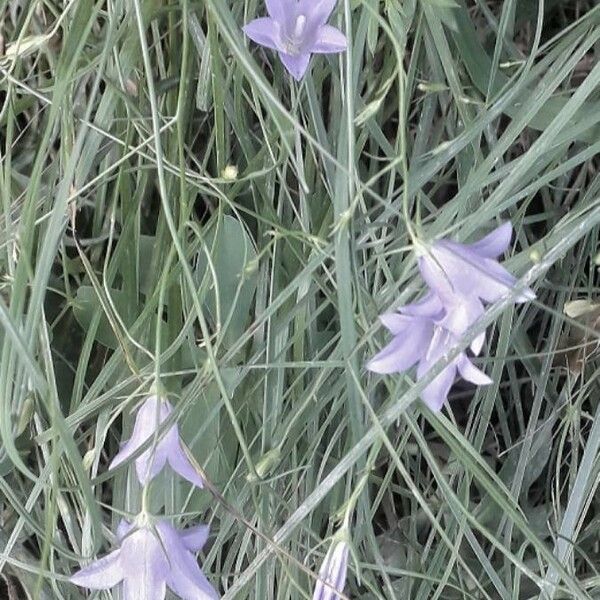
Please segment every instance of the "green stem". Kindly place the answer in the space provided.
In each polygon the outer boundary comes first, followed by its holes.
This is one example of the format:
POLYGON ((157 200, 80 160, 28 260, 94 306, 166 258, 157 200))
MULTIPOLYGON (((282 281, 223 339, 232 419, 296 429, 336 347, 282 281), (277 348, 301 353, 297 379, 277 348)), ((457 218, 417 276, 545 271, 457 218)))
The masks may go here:
POLYGON ((139 0, 133 0, 134 7, 140 42, 151 107, 152 127, 153 128, 160 199, 166 223, 169 231, 183 271, 184 278, 189 289, 192 300, 203 336, 209 364, 212 368, 216 383, 222 396, 238 441, 251 475, 256 475, 252 459, 235 412, 217 366, 216 358, 210 339, 210 334, 196 290, 196 285, 184 251, 181 244, 168 199, 161 140, 160 135, 160 123, 154 82, 150 57, 145 35, 145 29, 139 0))

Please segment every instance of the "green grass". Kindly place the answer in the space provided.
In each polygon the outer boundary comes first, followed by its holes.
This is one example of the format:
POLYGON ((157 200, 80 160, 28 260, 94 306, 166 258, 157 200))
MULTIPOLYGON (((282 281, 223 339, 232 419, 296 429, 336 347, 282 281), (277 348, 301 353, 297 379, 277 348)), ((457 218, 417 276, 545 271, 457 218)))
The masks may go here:
MULTIPOLYGON (((226 599, 310 599, 315 573, 348 506, 354 506, 351 531, 354 553, 345 596, 359 599, 600 599, 599 500, 600 412, 597 358, 591 352, 580 375, 565 368, 564 347, 597 337, 594 320, 567 317, 563 305, 574 299, 598 300, 600 197, 600 11, 591 0, 361 0, 339 0, 332 22, 348 33, 351 48, 343 55, 313 56, 309 74, 300 85, 292 82, 272 52, 248 43, 239 27, 265 10, 258 0, 109 0, 0 0, 4 53, 0 52, 0 346, 0 598, 71 599, 87 597, 66 578, 89 558, 112 549, 118 519, 140 510, 141 492, 130 468, 107 473, 108 464, 132 428, 132 409, 158 379, 175 406, 180 430, 210 483, 200 492, 169 474, 156 479, 151 488, 151 509, 172 516, 177 525, 208 521, 213 535, 199 561, 226 599), (506 302, 493 306, 462 344, 488 326, 488 341, 480 365, 495 381, 489 388, 455 387, 443 413, 433 414, 422 405, 412 376, 376 376, 365 371, 363 363, 389 340, 376 315, 422 295, 409 229, 427 241, 442 235, 469 242, 508 218, 516 229, 507 267, 537 291, 537 301, 515 307, 506 302)), ((118 598, 113 590, 92 597, 118 598)))

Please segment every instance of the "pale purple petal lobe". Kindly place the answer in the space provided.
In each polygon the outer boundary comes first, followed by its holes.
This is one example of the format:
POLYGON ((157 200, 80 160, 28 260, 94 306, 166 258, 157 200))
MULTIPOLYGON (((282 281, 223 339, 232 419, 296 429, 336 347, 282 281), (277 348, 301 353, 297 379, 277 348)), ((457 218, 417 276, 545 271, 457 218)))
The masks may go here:
POLYGON ((124 580, 123 589, 123 600, 164 600, 166 596, 166 581, 153 574, 149 574, 149 580, 144 580, 139 576, 135 576, 131 578, 124 580))
POLYGON ((345 51, 347 48, 347 40, 345 35, 338 29, 329 25, 323 25, 318 29, 316 40, 310 48, 311 52, 316 53, 337 53, 345 51))
POLYGON ((136 445, 132 437, 131 439, 124 443, 119 451, 113 458, 109 465, 109 469, 113 469, 117 467, 128 459, 135 451, 139 445, 136 445))
MULTIPOLYGON (((443 273, 454 293, 463 296, 470 296, 475 295, 488 302, 495 302, 512 290, 517 282, 516 278, 496 261, 491 259, 481 257, 471 250, 459 244, 450 244, 442 240, 433 247, 432 254, 437 264, 441 266, 443 273)), ((533 294, 532 290, 527 290, 515 298, 515 302, 524 302, 532 298, 533 294)))
POLYGON ((505 252, 510 245, 512 234, 512 223, 506 222, 480 240, 466 247, 484 258, 497 258, 505 252))
POLYGON ((298 5, 298 13, 307 15, 314 25, 322 25, 328 20, 335 7, 337 0, 299 0, 298 5))
POLYGON ((250 39, 259 44, 268 48, 278 50, 279 28, 278 23, 271 18, 266 17, 264 18, 258 18, 250 22, 243 27, 243 31, 250 39))
POLYGON ((479 355, 483 347, 485 341, 486 335, 485 331, 484 331, 476 337, 475 337, 470 346, 470 348, 474 355, 479 355))
POLYGON ((172 469, 182 477, 190 482, 200 488, 204 488, 204 483, 203 479, 194 467, 184 451, 178 438, 169 449, 168 456, 168 461, 172 469))
POLYGON ((461 376, 466 380, 477 385, 488 385, 492 383, 492 380, 483 372, 474 365, 465 355, 461 355, 460 359, 458 362, 458 370, 461 376))
POLYGON ((416 302, 404 306, 398 309, 402 314, 425 317, 435 320, 437 320, 443 316, 444 311, 444 307, 440 299, 436 294, 430 292, 423 297, 423 298, 416 302))
POLYGON ((272 19, 276 21, 281 22, 286 18, 286 10, 289 10, 289 2, 286 2, 286 0, 265 0, 268 13, 272 19))
POLYGON ((380 321, 390 333, 396 335, 404 331, 414 322, 413 318, 399 313, 385 313, 379 316, 380 321))
POLYGON ((304 53, 297 55, 293 55, 282 52, 279 52, 279 56, 285 67, 295 80, 300 81, 307 71, 310 59, 310 53, 304 53))
MULTIPOLYGON (((439 412, 446 401, 450 390, 454 382, 456 375, 456 365, 451 363, 436 377, 427 385, 421 393, 421 398, 430 409, 435 412, 439 412)), ((424 376, 432 365, 425 363, 420 363, 417 376, 419 380, 424 376)))
POLYGON ((164 443, 159 441, 154 448, 152 446, 138 457, 135 462, 136 472, 139 481, 142 485, 146 485, 150 481, 162 470, 166 463, 167 457, 165 450, 164 443))
POLYGON ((194 557, 184 544, 178 533, 169 523, 162 521, 156 526, 159 532, 166 551, 169 558, 170 570, 167 581, 169 587, 185 600, 213 600, 218 598, 218 594, 199 567, 194 557))
POLYGON ((123 579, 124 575, 119 560, 121 550, 115 550, 106 556, 95 561, 91 564, 72 575, 69 580, 76 585, 93 589, 107 589, 116 585, 123 579))
POLYGON ((315 586, 313 596, 313 600, 336 600, 341 597, 335 592, 343 592, 346 583, 349 548, 348 544, 343 541, 337 541, 329 549, 319 571, 319 578, 315 586))
POLYGON ((116 534, 118 540, 120 543, 133 528, 133 525, 128 522, 124 519, 121 519, 117 527, 116 534))
POLYGON ((199 526, 190 527, 179 532, 180 539, 184 545, 189 551, 194 552, 200 551, 205 545, 209 535, 209 525, 197 525, 199 526))
POLYGON ((333 574, 332 581, 336 590, 343 591, 346 581, 349 550, 347 544, 343 543, 338 543, 335 549, 332 564, 333 574))
POLYGON ((452 304, 455 300, 455 291, 449 278, 442 267, 432 254, 419 257, 418 264, 421 275, 433 292, 440 300, 444 304, 452 304))
POLYGON ((198 567, 198 571, 193 578, 184 576, 177 572, 177 568, 174 568, 171 573, 167 582, 169 588, 175 592, 180 597, 185 600, 216 600, 220 597, 215 589, 210 583, 202 571, 198 567))
POLYGON ((166 593, 166 581, 169 571, 169 564, 161 543, 151 529, 141 528, 124 539, 121 548, 121 565, 125 574, 124 591, 126 600, 163 600, 166 593))
POLYGON ((468 296, 466 297, 457 297, 453 305, 447 307, 447 313, 445 317, 441 319, 439 324, 450 331, 455 335, 459 337, 484 314, 484 307, 481 301, 475 296, 468 296))
POLYGON ((410 368, 425 355, 429 343, 432 335, 432 324, 426 320, 415 318, 412 326, 396 336, 387 346, 373 357, 366 365, 368 370, 382 374, 398 372, 402 372, 410 368))
POLYGON ((148 438, 152 436, 157 428, 168 416, 171 411, 170 405, 165 401, 160 401, 156 395, 152 395, 146 399, 142 405, 138 409, 131 438, 123 445, 121 449, 115 456, 109 466, 110 469, 114 468, 127 460, 148 438))

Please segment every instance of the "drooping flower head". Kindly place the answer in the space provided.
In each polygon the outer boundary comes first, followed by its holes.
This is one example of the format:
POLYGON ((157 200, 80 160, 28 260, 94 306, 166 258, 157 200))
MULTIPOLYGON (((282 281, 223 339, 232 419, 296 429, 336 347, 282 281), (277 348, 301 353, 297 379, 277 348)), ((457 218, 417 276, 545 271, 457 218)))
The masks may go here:
POLYGON ((164 600, 167 587, 184 600, 213 600, 220 597, 200 568, 193 554, 203 548, 208 536, 208 527, 202 525, 179 531, 165 520, 149 520, 145 514, 135 526, 123 520, 117 530, 117 537, 121 547, 72 575, 70 581, 76 585, 92 589, 108 589, 121 584, 123 600, 164 600))
MULTIPOLYGON (((159 435, 156 445, 150 443, 149 447, 135 460, 136 473, 140 482, 143 486, 156 476, 168 462, 173 470, 196 486, 203 487, 203 480, 192 464, 183 447, 180 438, 177 424, 173 424, 163 435, 159 435)), ((131 438, 124 444, 111 463, 109 468, 114 468, 125 461, 143 445, 155 436, 160 426, 169 416, 173 409, 168 400, 152 395, 145 400, 138 410, 131 438)))
POLYGON ((326 24, 336 4, 336 0, 266 0, 266 5, 269 16, 255 19, 247 24, 243 29, 250 39, 259 44, 277 51, 285 67, 296 80, 301 80, 307 70, 312 53, 336 53, 344 51, 347 46, 346 36, 336 28, 326 24))
MULTIPOLYGON (((521 303, 536 297, 530 289, 514 292, 518 280, 495 260, 508 248, 512 234, 511 223, 505 223, 476 243, 468 245, 442 239, 429 246, 419 259, 419 270, 431 290, 420 302, 402 307, 395 313, 384 314, 379 319, 394 336, 393 341, 367 363, 367 369, 379 373, 404 372, 417 363, 417 380, 423 379, 432 367, 456 348, 459 339, 484 313, 484 302, 494 302, 506 295, 513 293, 513 302, 521 303)), ((470 361, 465 352, 460 352, 421 392, 422 399, 434 411, 440 411, 458 374, 476 385, 487 385, 492 381, 470 361)), ((473 339, 470 348, 474 355, 479 355, 485 340, 485 331, 473 339)))
MULTIPOLYGON (((418 362, 417 379, 421 380, 433 366, 456 346, 457 338, 453 333, 441 325, 446 316, 446 312, 439 298, 430 293, 420 302, 402 307, 397 313, 387 313, 380 316, 381 322, 394 336, 391 342, 367 363, 367 369, 382 374, 405 372, 418 362)), ((478 385, 487 385, 492 381, 470 361, 465 352, 461 352, 422 390, 421 397, 431 410, 437 411, 441 409, 458 374, 468 381, 478 385)), ((484 340, 480 334, 471 345, 471 350, 477 355, 480 351, 484 340)))
POLYGON ((343 540, 334 540, 327 553, 319 571, 318 580, 315 587, 313 595, 313 600, 335 600, 342 597, 335 591, 342 593, 344 589, 346 581, 349 552, 349 546, 347 542, 343 540))
MULTIPOLYGON (((499 264, 497 258, 508 249, 512 235, 512 226, 508 221, 474 244, 463 244, 448 240, 440 240, 432 244, 419 259, 419 268, 422 276, 433 292, 439 297, 447 311, 445 326, 459 336, 484 313, 483 302, 491 303, 512 292, 518 280, 499 264)), ((528 288, 515 294, 513 300, 517 303, 522 303, 535 298, 535 294, 528 288)))

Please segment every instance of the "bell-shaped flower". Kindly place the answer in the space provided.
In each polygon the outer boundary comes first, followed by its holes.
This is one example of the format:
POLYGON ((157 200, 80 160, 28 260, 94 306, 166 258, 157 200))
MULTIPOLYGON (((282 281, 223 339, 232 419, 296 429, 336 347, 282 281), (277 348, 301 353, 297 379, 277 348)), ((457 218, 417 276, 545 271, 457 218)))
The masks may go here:
MULTIPOLYGON (((517 283, 517 279, 498 263, 497 258, 509 248, 512 232, 512 226, 508 221, 474 244, 463 244, 447 240, 440 240, 432 244, 419 259, 419 269, 424 279, 432 291, 440 298, 447 312, 443 325, 455 334, 460 335, 484 313, 483 302, 495 302, 512 291, 517 283)), ((536 296, 531 289, 527 288, 514 296, 514 302, 521 303, 532 299, 536 296)))
MULTIPOLYGON (((442 325, 447 317, 447 312, 439 298, 433 294, 429 294, 419 302, 401 307, 398 312, 380 315, 381 322, 394 336, 391 342, 370 360, 365 367, 371 371, 384 374, 405 372, 418 362, 417 381, 425 378, 430 369, 456 346, 458 339, 452 332, 442 325)), ((422 390, 421 397, 430 409, 437 412, 441 409, 458 374, 468 381, 478 385, 485 385, 491 383, 489 377, 473 365, 465 353, 461 352, 422 390)), ((474 354, 480 354, 483 342, 482 334, 475 338, 470 347, 474 354)))
MULTIPOLYGON (((491 384, 492 380, 472 363, 464 352, 460 352, 457 356, 450 361, 437 376, 433 378, 421 392, 421 398, 433 412, 439 412, 446 401, 450 390, 458 375, 464 379, 478 386, 491 384)), ((435 331, 430 344, 425 355, 420 358, 417 370, 417 380, 425 379, 430 369, 445 357, 456 347, 458 340, 450 331, 438 326, 435 331)))
POLYGON ((169 416, 173 410, 171 405, 166 399, 153 395, 145 400, 138 410, 131 439, 125 442, 110 464, 110 468, 114 468, 124 462, 143 445, 150 440, 148 448, 135 459, 135 466, 138 479, 143 486, 160 472, 167 462, 175 472, 198 487, 203 487, 203 480, 192 464, 183 447, 180 438, 177 424, 173 424, 166 432, 159 431, 160 426, 169 416), (156 444, 152 439, 157 436, 156 444))
POLYGON ((312 53, 338 53, 347 49, 347 40, 343 33, 336 28, 326 24, 336 4, 336 0, 266 0, 268 17, 257 18, 246 25, 243 30, 254 42, 277 51, 285 67, 296 80, 301 80, 307 70, 312 53))
POLYGON ((343 593, 346 581, 349 552, 349 546, 346 541, 338 539, 333 542, 327 553, 319 571, 318 580, 314 589, 313 600, 335 600, 342 597, 336 592, 343 593))
POLYGON ((208 527, 203 525, 179 531, 165 520, 149 520, 146 516, 137 526, 122 520, 116 533, 121 547, 102 558, 85 567, 70 577, 70 581, 79 586, 91 589, 108 589, 118 585, 122 586, 122 600, 164 600, 167 587, 184 600, 213 600, 220 597, 200 568, 193 554, 203 548, 208 536, 208 527))
MULTIPOLYGON (((385 327, 394 335, 393 341, 367 363, 368 370, 380 373, 404 372, 417 363, 417 380, 424 379, 432 367, 450 353, 457 346, 459 339, 484 313, 484 303, 494 302, 514 291, 518 280, 498 263, 497 258, 508 249, 512 235, 511 223, 505 223, 476 243, 462 244, 443 239, 427 247, 419 259, 419 269, 431 291, 420 302, 402 307, 396 313, 384 314, 380 318, 385 327)), ((491 384, 490 378, 472 364, 465 353, 461 352, 423 389, 421 397, 433 411, 440 410, 458 374, 476 385, 491 384)), ((485 332, 481 332, 471 342, 470 349, 476 356, 481 352, 485 339, 485 332)), ((536 298, 531 289, 527 288, 513 295, 513 301, 519 303, 536 298)))

